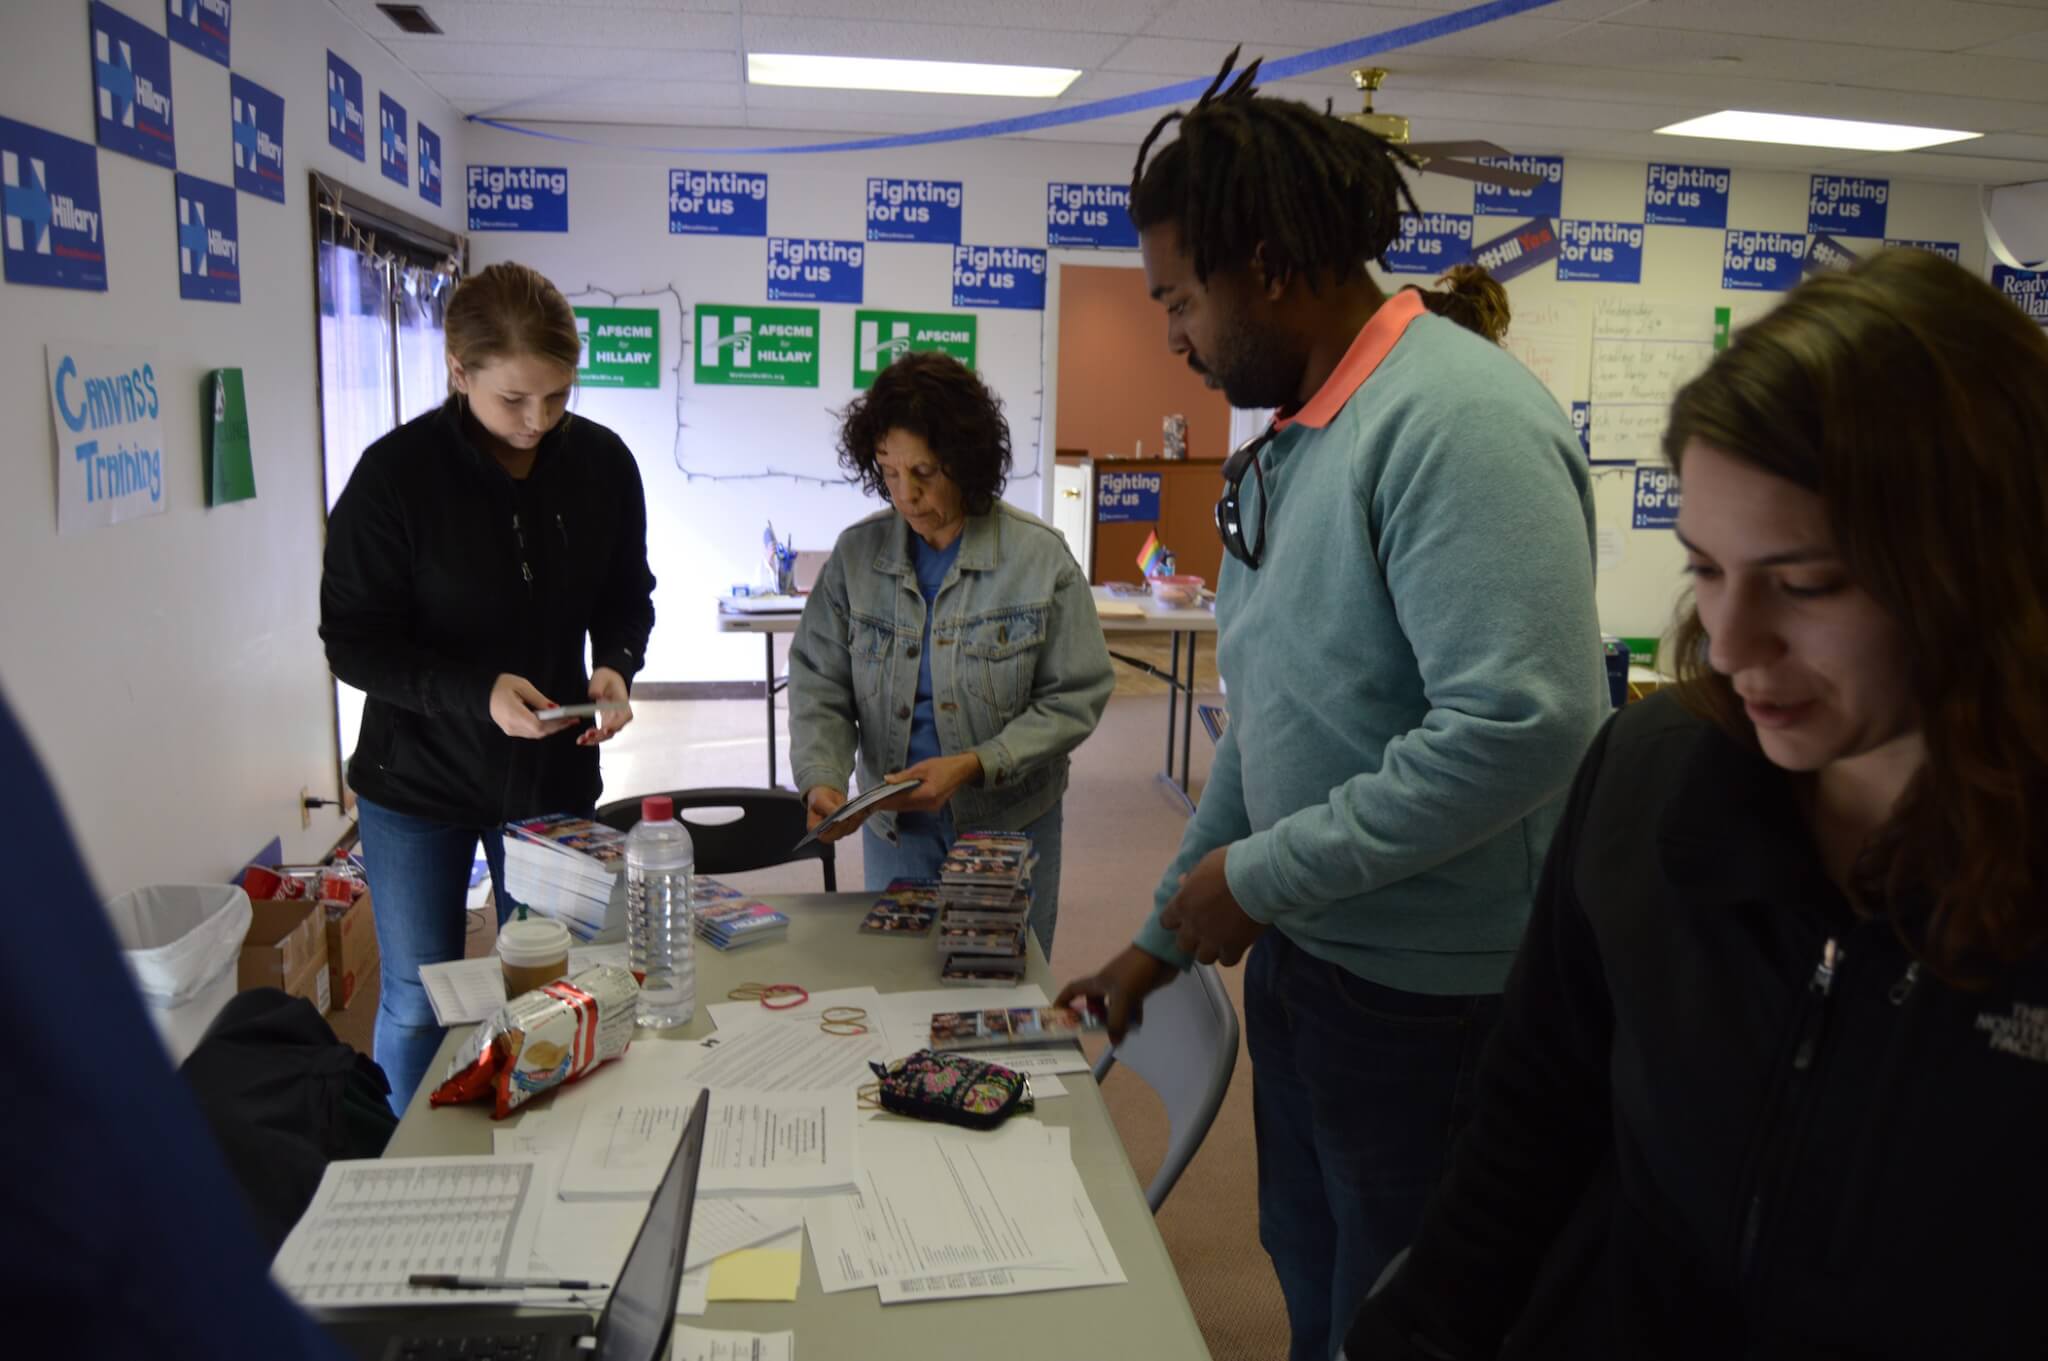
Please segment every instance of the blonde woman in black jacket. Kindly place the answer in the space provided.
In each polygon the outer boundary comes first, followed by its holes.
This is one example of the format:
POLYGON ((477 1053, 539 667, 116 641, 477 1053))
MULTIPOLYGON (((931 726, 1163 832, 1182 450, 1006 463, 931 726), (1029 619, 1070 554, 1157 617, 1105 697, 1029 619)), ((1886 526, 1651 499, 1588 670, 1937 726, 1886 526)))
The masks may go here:
POLYGON ((1474 1114, 1403 1268, 1362 1310, 1343 1351, 1353 1361, 1399 1358, 2037 1358, 2048 1354, 2048 1169, 2048 703, 2048 337, 1975 276, 1928 253, 1893 251, 1805 283, 1678 395, 1664 445, 1685 486, 1679 528, 1695 583, 1676 645, 1682 686, 1616 716, 1582 767, 1478 1083, 1474 1114))
POLYGON ((566 411, 581 348, 572 310, 555 286, 526 266, 499 263, 461 283, 445 318, 451 396, 443 406, 391 432, 367 449, 330 517, 321 598, 321 633, 334 674, 368 695, 348 778, 356 794, 382 961, 374 1056, 392 1082, 392 1103, 402 1114, 442 1038, 418 977, 420 964, 460 958, 464 947, 464 899, 478 841, 485 847, 501 922, 512 905, 503 883, 502 825, 509 820, 593 807, 600 789, 597 748, 632 720, 630 707, 607 711, 596 724, 536 716, 553 704, 627 700, 654 622, 644 494, 634 457, 612 430, 566 411))

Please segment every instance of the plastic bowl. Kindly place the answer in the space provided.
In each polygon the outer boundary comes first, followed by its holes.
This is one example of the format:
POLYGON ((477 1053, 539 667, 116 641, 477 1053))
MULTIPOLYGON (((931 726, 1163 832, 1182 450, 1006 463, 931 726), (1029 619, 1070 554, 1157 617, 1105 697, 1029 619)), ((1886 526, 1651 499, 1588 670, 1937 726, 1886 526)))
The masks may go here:
POLYGON ((1163 606, 1171 608, 1189 608, 1197 604, 1205 582, 1203 577, 1192 575, 1163 576, 1151 579, 1151 591, 1154 599, 1163 606))

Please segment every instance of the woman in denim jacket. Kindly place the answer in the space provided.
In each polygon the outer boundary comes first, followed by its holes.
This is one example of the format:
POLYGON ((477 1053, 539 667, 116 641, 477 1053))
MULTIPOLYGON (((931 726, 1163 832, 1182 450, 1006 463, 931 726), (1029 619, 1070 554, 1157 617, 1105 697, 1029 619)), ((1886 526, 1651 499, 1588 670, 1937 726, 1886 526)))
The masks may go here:
POLYGON ((839 461, 869 491, 892 505, 845 530, 812 592, 790 652, 792 767, 814 826, 845 802, 857 747, 862 787, 913 777, 921 786, 826 834, 833 839, 863 825, 867 889, 878 892, 896 878, 934 878, 955 835, 972 829, 1022 832, 1037 852, 1030 923, 1043 951, 1050 956, 1057 910, 1063 797, 1071 752, 1094 730, 1113 687, 1110 660, 1085 576, 1054 529, 999 500, 1011 463, 1010 435, 998 400, 969 368, 938 352, 912 352, 891 365, 843 415, 839 461))

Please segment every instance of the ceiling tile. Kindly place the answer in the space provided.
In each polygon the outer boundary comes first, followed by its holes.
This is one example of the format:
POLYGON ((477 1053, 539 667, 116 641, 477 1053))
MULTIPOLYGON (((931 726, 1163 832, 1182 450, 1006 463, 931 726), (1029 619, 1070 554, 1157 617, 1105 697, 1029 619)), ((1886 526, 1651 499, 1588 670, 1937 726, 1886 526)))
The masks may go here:
POLYGON ((2038 14, 2022 8, 1970 3, 1966 0, 1650 0, 1612 15, 1607 22, 1627 25, 1744 34, 1828 42, 1851 36, 1861 44, 1929 51, 1961 50, 2040 29, 2038 14))
POLYGON ((1140 33, 1165 0, 1035 0, 1029 5, 1010 0, 745 0, 745 12, 751 16, 794 16, 854 20, 875 23, 963 24, 1023 29, 1124 34, 1140 33))
POLYGON ((429 13, 445 32, 434 37, 415 37, 399 31, 369 0, 343 0, 342 7, 364 32, 394 52, 413 45, 506 44, 613 45, 640 48, 731 48, 737 43, 738 15, 718 12, 694 12, 680 4, 657 10, 486 3, 481 0, 432 0, 429 13))
POLYGON ((1841 155, 1816 161, 1816 165, 1829 170, 1906 179, 1921 179, 1998 184, 2024 182, 2048 177, 2048 158, 2014 159, 1978 156, 1963 152, 1926 151, 1880 155, 1841 155))
POLYGON ((616 104, 675 109, 743 109, 745 102, 740 84, 691 81, 618 80, 606 83, 602 89, 592 89, 586 82, 551 79, 512 80, 463 76, 442 76, 435 79, 434 89, 466 112, 488 112, 498 116, 531 120, 539 106, 557 107, 572 103, 587 106, 592 117, 601 115, 603 108, 616 104))
POLYGON ((1894 61, 1888 68, 1871 74, 1861 83, 1920 92, 2031 102, 2048 109, 2048 69, 2038 62, 1976 54, 1922 54, 1903 61, 1894 61))
POLYGON ((1677 72, 1720 78, 1846 81, 1899 64, 1898 50, 1843 43, 1820 43, 1742 35, 1626 26, 1622 24, 1579 25, 1567 34, 1527 52, 1525 58, 1580 67, 1610 68, 1625 67, 1638 72, 1677 72))
MULTIPOLYGON (((1103 64, 1104 69, 1150 73, 1163 77, 1161 83, 1216 72, 1236 44, 1228 40, 1175 38, 1152 36, 1135 36, 1124 43, 1103 64)), ((1253 55, 1272 60, 1295 55, 1303 49, 1261 45, 1253 55)))
POLYGON ((588 87, 595 96, 609 80, 637 78, 736 82, 740 77, 739 61, 731 51, 652 51, 625 47, 518 44, 440 44, 420 39, 397 46, 395 54, 407 67, 424 78, 442 74, 488 77, 555 77, 561 81, 596 81, 600 84, 588 87))
POLYGON ((2022 59, 2040 62, 2048 62, 2048 27, 2040 31, 2007 38, 1973 49, 1975 52, 2012 59, 2022 59))
POLYGON ((748 14, 744 20, 743 36, 748 51, 823 54, 1094 68, 1122 41, 1116 35, 1035 31, 959 25, 893 23, 884 24, 748 14))
MULTIPOLYGON (((716 127, 745 128, 749 121, 746 112, 737 108, 674 107, 664 104, 594 104, 580 100, 553 104, 544 103, 501 115, 507 120, 518 124, 581 125, 598 122, 671 132, 681 132, 688 129, 716 127)), ((666 144, 651 138, 645 145, 653 146, 666 144)))
POLYGON ((1424 20, 1426 14, 1379 5, 1324 3, 1306 0, 1175 0, 1147 26, 1145 33, 1162 37, 1197 38, 1243 43, 1255 50, 1265 42, 1300 47, 1318 47, 1342 43, 1424 20))

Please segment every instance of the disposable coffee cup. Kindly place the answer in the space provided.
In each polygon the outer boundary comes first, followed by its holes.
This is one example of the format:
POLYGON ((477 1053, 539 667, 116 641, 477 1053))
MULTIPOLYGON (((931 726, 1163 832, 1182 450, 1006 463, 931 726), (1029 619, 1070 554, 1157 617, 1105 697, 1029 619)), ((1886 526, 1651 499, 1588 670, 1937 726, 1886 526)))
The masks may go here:
POLYGON ((568 970, 569 932, 559 921, 530 916, 524 920, 508 921, 499 928, 498 945, 507 998, 514 998, 564 977, 568 970))

